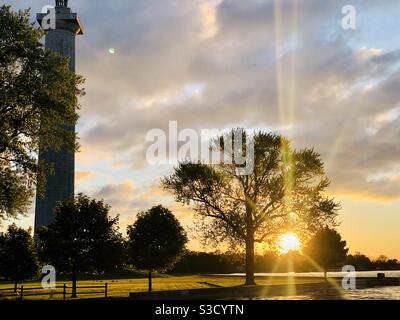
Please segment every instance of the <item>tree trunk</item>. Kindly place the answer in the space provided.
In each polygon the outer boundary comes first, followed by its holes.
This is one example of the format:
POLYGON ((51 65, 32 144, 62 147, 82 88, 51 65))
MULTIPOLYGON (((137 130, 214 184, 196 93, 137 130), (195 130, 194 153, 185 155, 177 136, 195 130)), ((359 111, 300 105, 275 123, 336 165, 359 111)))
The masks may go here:
POLYGON ((324 278, 326 282, 327 280, 327 272, 328 271, 324 270, 324 278))
POLYGON ((247 215, 246 220, 247 226, 246 249, 246 281, 245 285, 256 285, 254 278, 254 236, 253 217, 252 212, 250 208, 247 208, 247 215))
POLYGON ((76 270, 73 270, 72 275, 72 293, 71 298, 77 298, 77 274, 76 270))
POLYGON ((152 271, 149 271, 148 284, 148 291, 151 292, 152 292, 152 271))

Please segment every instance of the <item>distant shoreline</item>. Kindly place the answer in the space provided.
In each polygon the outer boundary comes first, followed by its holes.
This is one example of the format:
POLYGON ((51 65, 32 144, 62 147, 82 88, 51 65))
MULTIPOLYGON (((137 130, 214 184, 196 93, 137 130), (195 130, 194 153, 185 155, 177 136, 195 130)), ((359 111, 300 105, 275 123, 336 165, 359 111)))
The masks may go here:
MULTIPOLYGON (((303 277, 308 278, 312 277, 319 278, 323 278, 324 276, 323 272, 295 272, 287 273, 281 272, 283 273, 255 273, 255 277, 299 277, 299 278, 303 277)), ((400 277, 400 270, 373 270, 369 271, 356 271, 356 276, 359 277, 373 277, 371 278, 377 277, 377 273, 384 273, 386 277, 400 277)), ((211 276, 216 276, 221 277, 225 276, 234 277, 244 277, 246 273, 232 273, 230 274, 208 274, 211 276)), ((332 271, 327 273, 328 278, 342 278, 344 274, 340 271, 332 271)))

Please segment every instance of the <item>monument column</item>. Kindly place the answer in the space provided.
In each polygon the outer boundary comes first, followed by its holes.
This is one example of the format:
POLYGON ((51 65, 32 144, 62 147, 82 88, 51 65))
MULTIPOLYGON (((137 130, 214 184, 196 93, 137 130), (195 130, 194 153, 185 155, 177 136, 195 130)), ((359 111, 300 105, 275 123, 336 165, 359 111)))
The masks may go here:
MULTIPOLYGON (((74 195, 74 186, 75 156, 73 151, 63 147, 59 150, 39 150, 39 161, 52 165, 55 173, 47 175, 46 191, 44 197, 36 196, 35 220, 35 231, 42 226, 46 226, 52 223, 54 219, 54 215, 53 210, 58 202, 68 199, 74 195)), ((37 14, 37 20, 46 32, 45 39, 45 47, 69 58, 69 66, 71 71, 75 72, 75 36, 83 34, 83 29, 77 14, 72 12, 68 5, 68 0, 56 0, 56 5, 54 9, 50 9, 47 13, 41 13, 37 14)), ((67 130, 75 131, 75 127, 68 127, 67 130)))

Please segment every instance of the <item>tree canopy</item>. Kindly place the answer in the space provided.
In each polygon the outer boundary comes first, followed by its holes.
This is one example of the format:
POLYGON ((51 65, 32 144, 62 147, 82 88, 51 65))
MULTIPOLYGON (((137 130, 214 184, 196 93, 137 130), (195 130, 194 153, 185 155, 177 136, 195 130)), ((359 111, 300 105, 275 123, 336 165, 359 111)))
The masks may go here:
POLYGON ((78 148, 75 134, 67 130, 65 126, 71 126, 76 124, 78 117, 77 111, 78 107, 77 97, 85 93, 81 88, 84 79, 70 71, 68 59, 49 50, 45 50, 40 42, 43 35, 42 31, 33 27, 29 21, 29 10, 14 12, 6 4, 0 7, 0 160, 0 221, 4 218, 26 213, 31 201, 37 181, 40 186, 38 193, 43 194, 45 186, 45 177, 44 172, 53 170, 51 164, 38 163, 37 158, 39 146, 43 149, 59 149, 63 144, 72 149, 78 148))
POLYGON ((329 268, 336 268, 343 264, 346 258, 348 250, 346 247, 346 241, 342 240, 341 236, 336 230, 326 227, 316 233, 309 241, 303 251, 306 256, 314 261, 324 270, 325 276, 329 268))
MULTIPOLYGON (((254 170, 248 175, 239 175, 234 161, 217 164, 210 164, 186 162, 180 163, 173 174, 162 181, 164 188, 173 192, 177 201, 191 205, 199 218, 198 227, 205 242, 219 243, 227 241, 233 246, 246 247, 246 284, 254 284, 254 243, 262 243, 289 230, 299 234, 315 230, 326 224, 334 224, 339 206, 334 200, 323 195, 330 182, 324 171, 324 166, 319 154, 313 149, 294 150, 287 139, 279 135, 261 132, 251 135, 239 129, 233 129, 231 136, 238 132, 242 134, 243 141, 242 146, 245 146, 248 139, 254 139, 254 154, 247 154, 254 164, 254 170)), ((224 135, 214 140, 213 148, 218 149, 229 158, 233 158, 234 152, 231 146, 225 144, 227 140, 224 135)), ((243 147, 242 153, 247 153, 243 147)))
POLYGON ((135 267, 141 270, 149 270, 149 291, 151 291, 151 271, 163 271, 172 267, 183 253, 187 241, 187 237, 185 231, 170 210, 161 206, 156 206, 146 212, 140 213, 136 222, 127 229, 128 236, 129 256, 130 260, 135 267))
POLYGON ((0 234, 0 275, 14 281, 16 286, 19 281, 33 278, 33 277, 37 276, 39 269, 39 265, 34 242, 29 231, 19 228, 14 224, 9 226, 7 232, 0 234))
POLYGON ((97 201, 81 194, 74 198, 61 203, 55 208, 55 221, 50 225, 39 230, 39 234, 42 258, 44 261, 48 262, 54 266, 58 272, 72 273, 74 284, 74 289, 76 286, 76 277, 79 272, 101 272, 111 270, 119 267, 123 262, 123 240, 121 235, 118 230, 118 217, 112 219, 109 215, 110 207, 102 201, 97 201))

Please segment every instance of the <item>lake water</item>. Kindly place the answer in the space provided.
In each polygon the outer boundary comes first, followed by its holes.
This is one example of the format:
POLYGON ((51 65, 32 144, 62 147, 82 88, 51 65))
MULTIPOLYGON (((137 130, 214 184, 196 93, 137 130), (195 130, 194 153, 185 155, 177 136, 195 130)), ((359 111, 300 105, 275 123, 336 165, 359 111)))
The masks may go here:
POLYGON ((286 296, 274 296, 262 298, 258 300, 343 300, 341 299, 350 300, 400 300, 400 287, 380 287, 378 288, 374 288, 354 290, 345 291, 341 296, 337 295, 329 294, 329 295, 324 292, 314 292, 308 295, 286 296))
MULTIPOLYGON (((290 277, 288 276, 295 277, 324 277, 323 272, 300 272, 298 273, 256 273, 255 276, 258 277, 290 277)), ((400 270, 398 271, 360 271, 356 272, 356 277, 373 277, 371 278, 377 277, 377 273, 384 273, 388 277, 400 277, 400 270)), ((343 272, 327 272, 328 277, 339 278, 343 277, 343 272)), ((226 275, 224 276, 239 276, 243 277, 246 274, 242 273, 235 273, 226 275)))
MULTIPOLYGON (((262 299, 275 300, 314 300, 337 299, 360 300, 400 300, 400 286, 391 286, 389 287, 380 287, 363 289, 353 290, 344 290, 341 296, 329 294, 329 295, 325 292, 313 292, 307 295, 287 296, 280 296, 264 298, 262 299)), ((323 273, 319 272, 309 272, 307 273, 260 273, 256 274, 256 277, 323 277, 323 273)), ((364 271, 355 273, 357 277, 377 277, 377 273, 384 273, 386 277, 396 277, 400 278, 400 271, 364 271)), ((329 272, 327 277, 336 278, 343 278, 343 272, 329 272)), ((228 276, 244 276, 245 274, 236 273, 238 274, 231 274, 228 276)))

